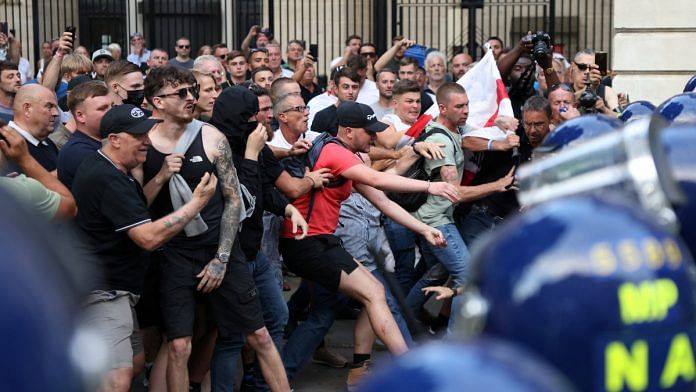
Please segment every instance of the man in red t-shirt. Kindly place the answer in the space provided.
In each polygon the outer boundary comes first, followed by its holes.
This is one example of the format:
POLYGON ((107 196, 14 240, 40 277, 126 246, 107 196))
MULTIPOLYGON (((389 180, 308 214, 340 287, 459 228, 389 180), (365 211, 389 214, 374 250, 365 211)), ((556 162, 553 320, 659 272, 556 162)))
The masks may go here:
MULTIPOLYGON (((356 153, 367 153, 376 138, 376 133, 386 129, 387 125, 378 121, 370 106, 346 100, 337 108, 337 116, 339 127, 337 137, 340 143, 327 143, 323 148, 313 169, 329 168, 334 178, 342 177, 347 181, 338 187, 325 187, 315 191, 312 211, 308 220, 309 228, 307 237, 300 240, 295 239, 291 221, 285 219, 281 235, 280 248, 285 263, 292 272, 313 281, 334 292, 339 291, 360 302, 368 313, 374 331, 392 353, 397 354, 406 351, 407 347, 386 302, 384 288, 378 280, 341 247, 339 238, 333 235, 338 223, 341 202, 348 198, 353 187, 385 214, 397 222, 422 235, 431 243, 438 246, 446 246, 441 232, 417 220, 386 196, 382 191, 411 192, 426 192, 455 201, 459 196, 456 187, 442 182, 433 183, 409 179, 393 174, 373 170, 362 162, 356 153)), ((307 217, 311 193, 296 199, 293 203, 303 215, 307 217)))

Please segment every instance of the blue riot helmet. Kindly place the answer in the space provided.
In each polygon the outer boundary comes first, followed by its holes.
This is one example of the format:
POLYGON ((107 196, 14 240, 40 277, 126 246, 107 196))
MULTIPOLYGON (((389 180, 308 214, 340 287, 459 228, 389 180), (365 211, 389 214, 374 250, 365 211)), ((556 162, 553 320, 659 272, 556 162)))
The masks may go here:
POLYGON ((684 93, 694 92, 696 89, 696 75, 695 73, 687 82, 683 90, 684 93))
POLYGON ((379 368, 367 378, 358 390, 362 392, 408 391, 427 392, 494 391, 517 392, 564 392, 573 390, 568 381, 548 364, 537 356, 517 345, 497 339, 489 338, 482 338, 468 343, 452 343, 434 342, 415 349, 379 368))
POLYGON ((603 135, 543 160, 519 168, 517 175, 520 190, 517 195, 522 206, 529 206, 566 196, 581 194, 600 194, 610 191, 620 192, 635 202, 637 206, 653 214, 656 220, 681 236, 692 253, 696 254, 696 181, 692 173, 696 173, 696 124, 669 125, 657 114, 651 119, 641 119, 627 123, 622 132, 603 135))
POLYGON ((651 117, 656 107, 648 101, 641 100, 633 102, 626 106, 619 116, 618 118, 625 123, 629 121, 633 121, 640 118, 651 117))
POLYGON ((678 94, 668 99, 658 106, 655 112, 661 116, 665 120, 669 123, 679 124, 696 122, 696 93, 690 92, 688 93, 678 94))
POLYGON ((540 146, 534 149, 534 159, 538 159, 557 152, 568 147, 585 141, 595 136, 620 129, 623 125, 621 121, 607 116, 596 114, 588 114, 567 121, 563 123, 548 134, 540 146))
POLYGON ((613 200, 591 196, 577 196, 550 201, 531 208, 500 225, 472 257, 472 275, 463 295, 462 305, 457 311, 461 318, 454 330, 464 334, 472 334, 471 325, 479 325, 478 333, 517 343, 539 355, 561 372, 581 391, 693 390, 695 386, 696 310, 694 303, 693 260, 680 239, 655 222, 653 218, 625 199, 613 200))
POLYGON ((82 285, 87 280, 82 274, 81 261, 74 257, 70 247, 74 245, 71 239, 65 236, 66 227, 54 227, 23 208, 19 203, 0 190, 0 248, 2 252, 0 259, 0 312, 3 318, 1 325, 4 355, 0 356, 0 384, 5 391, 79 391, 96 389, 99 374, 103 369, 95 359, 104 358, 104 346, 88 332, 80 328, 78 319, 79 303, 87 289, 82 285))

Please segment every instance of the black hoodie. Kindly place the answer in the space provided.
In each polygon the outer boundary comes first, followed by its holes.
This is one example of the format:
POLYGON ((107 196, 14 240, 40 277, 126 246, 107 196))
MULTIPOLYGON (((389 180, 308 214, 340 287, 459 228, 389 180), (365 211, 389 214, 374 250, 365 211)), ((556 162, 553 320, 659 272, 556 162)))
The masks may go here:
POLYGON ((257 114, 258 110, 258 98, 249 90, 240 86, 233 86, 222 91, 215 103, 212 117, 209 122, 223 133, 227 138, 231 147, 234 163, 240 183, 244 185, 256 199, 253 215, 244 220, 240 234, 240 242, 247 261, 254 261, 259 250, 263 233, 263 209, 280 216, 284 215, 288 201, 273 185, 282 172, 282 169, 269 148, 265 145, 258 158, 258 162, 244 158, 247 138, 257 126, 257 122, 248 122, 249 118, 257 114))

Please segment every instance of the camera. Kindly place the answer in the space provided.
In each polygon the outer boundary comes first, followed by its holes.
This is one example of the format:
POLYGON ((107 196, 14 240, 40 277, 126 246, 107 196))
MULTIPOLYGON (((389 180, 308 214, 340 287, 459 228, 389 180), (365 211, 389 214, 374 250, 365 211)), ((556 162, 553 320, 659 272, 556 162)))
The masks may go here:
POLYGON ((551 41, 550 36, 546 33, 542 31, 539 31, 531 35, 530 39, 533 45, 533 52, 532 50, 533 57, 538 64, 540 62, 551 54, 551 41))
POLYGON ((598 98, 597 94, 588 87, 587 87, 583 93, 580 96, 578 100, 579 104, 579 111, 583 114, 590 114, 596 112, 595 105, 597 102, 598 98))

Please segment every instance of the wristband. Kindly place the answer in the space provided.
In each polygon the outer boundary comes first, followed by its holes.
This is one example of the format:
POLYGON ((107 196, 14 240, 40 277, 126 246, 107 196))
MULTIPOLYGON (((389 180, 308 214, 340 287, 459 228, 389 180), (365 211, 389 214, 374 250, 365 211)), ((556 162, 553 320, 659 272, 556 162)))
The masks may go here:
POLYGON ((493 145, 493 139, 489 139, 489 140, 487 144, 487 149, 488 151, 492 151, 493 145))
POLYGON ((452 290, 452 297, 454 297, 458 295, 458 293, 456 289, 450 287, 450 290, 452 290))

